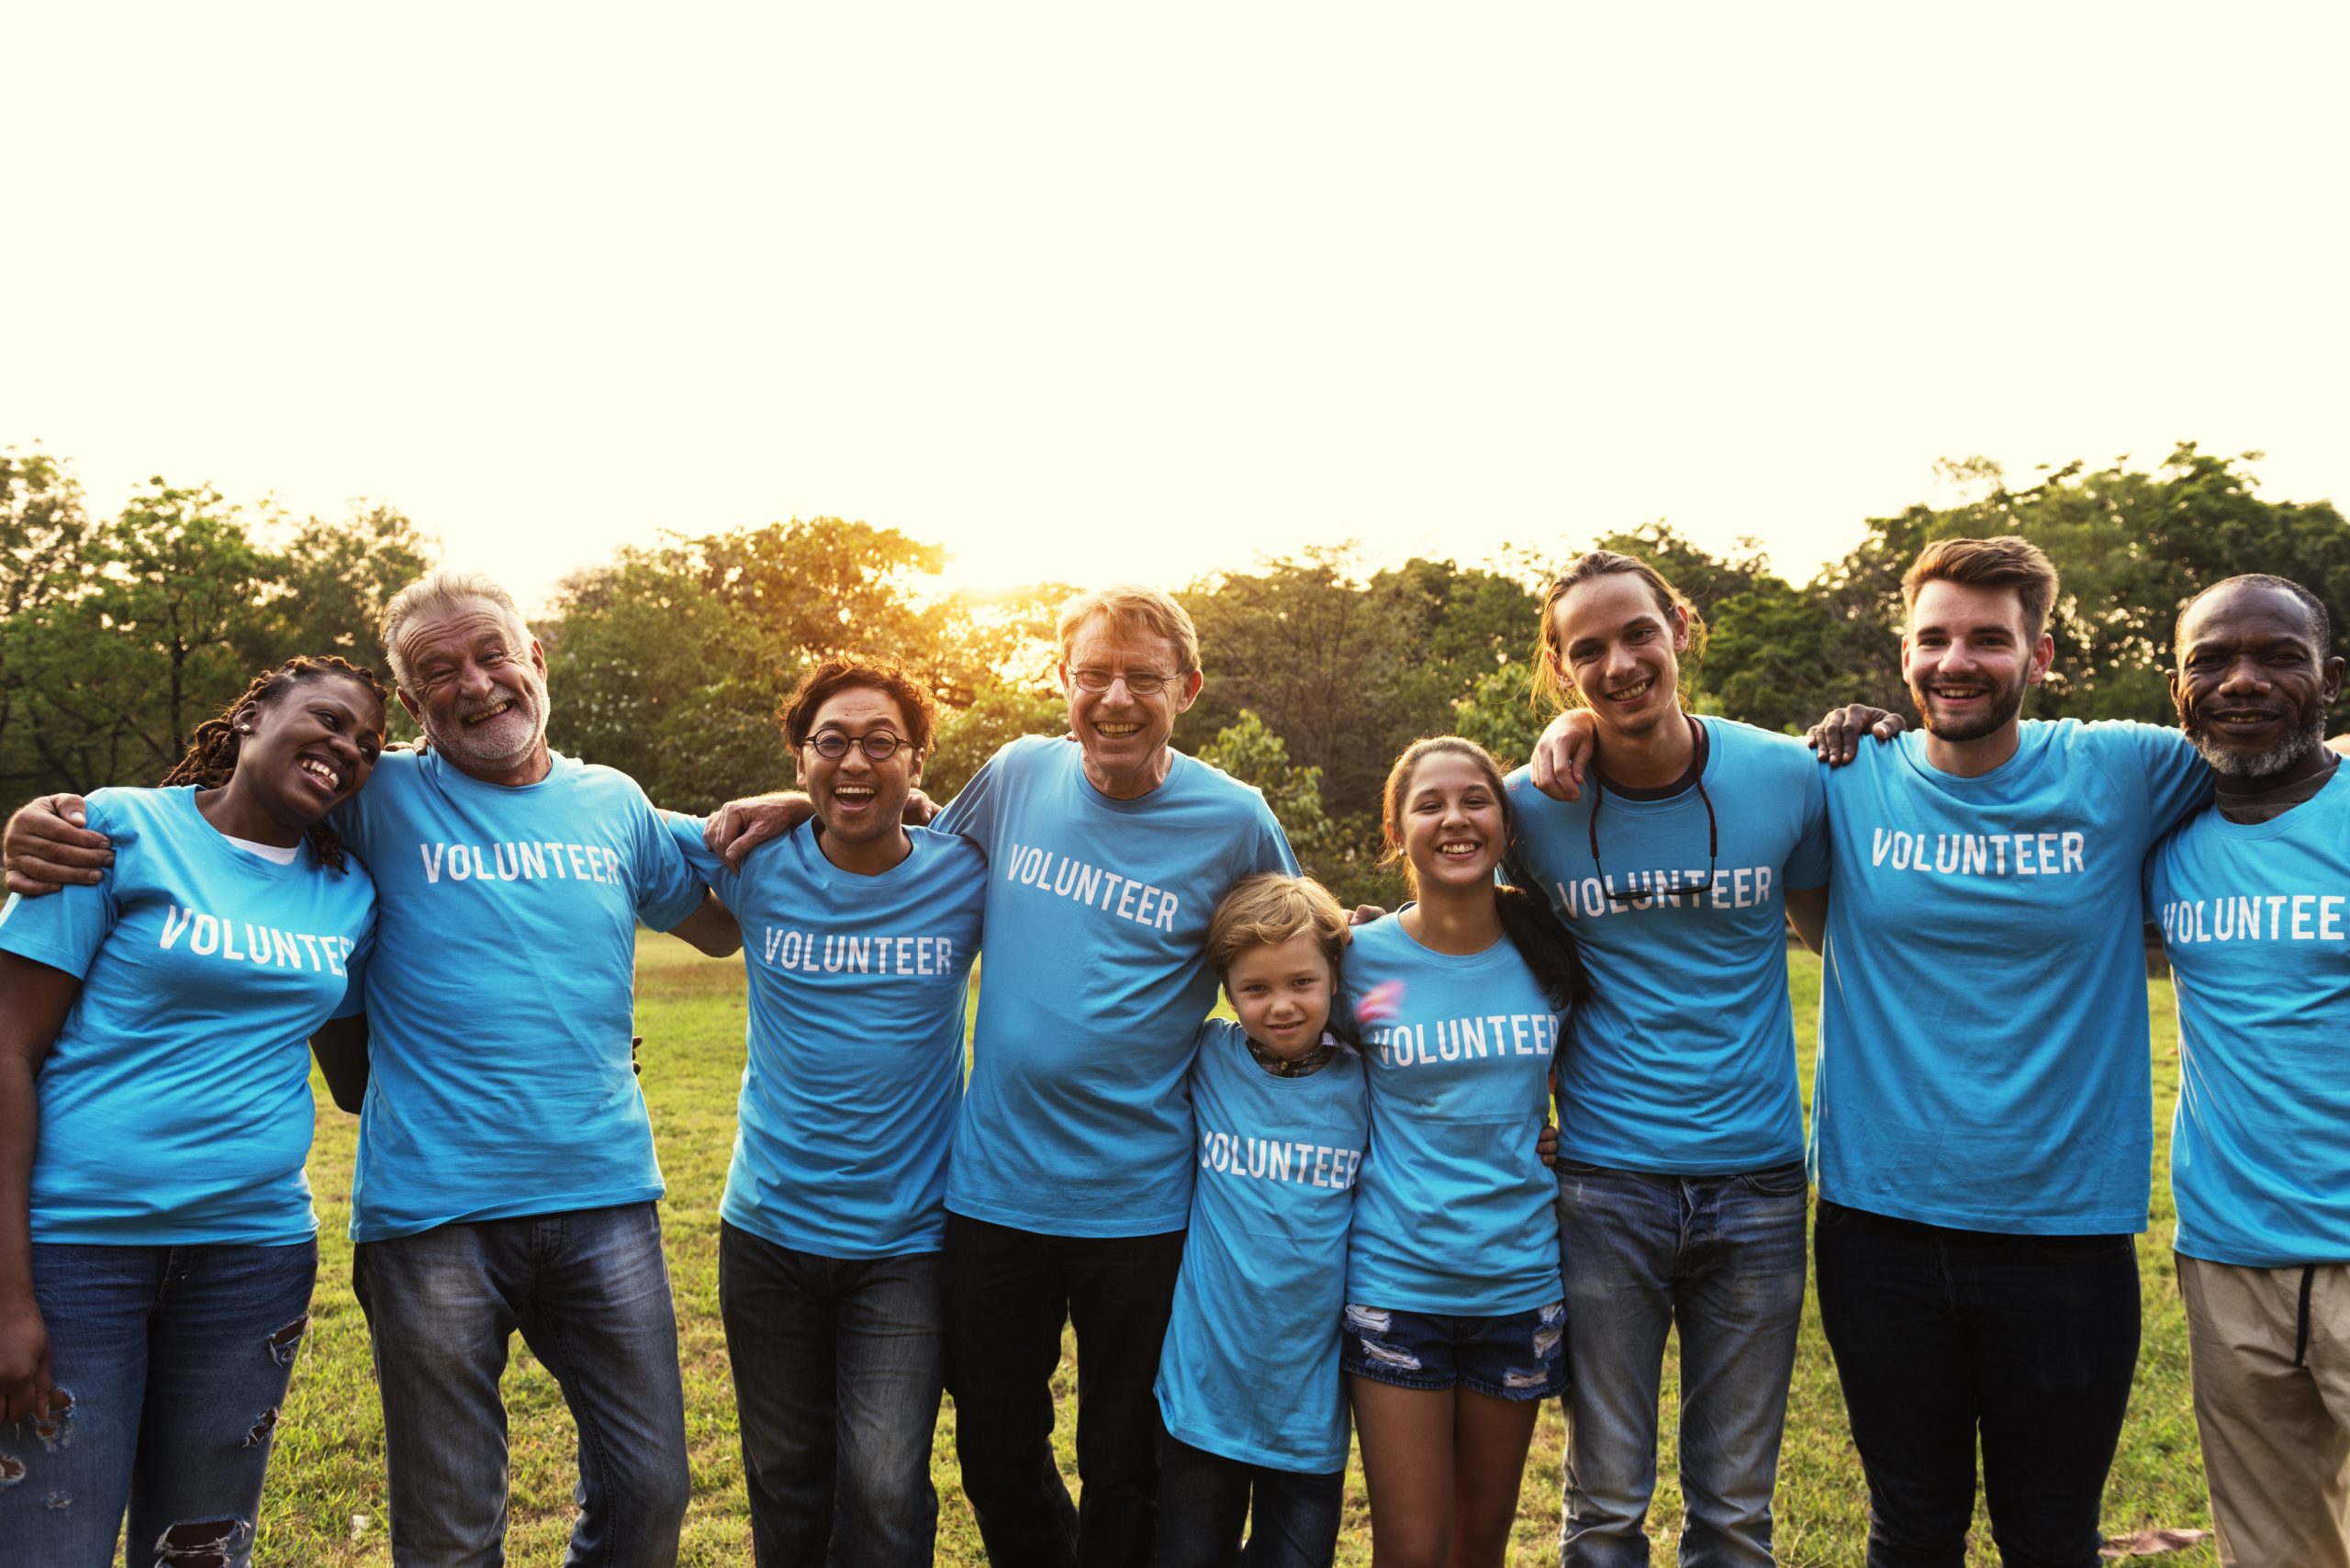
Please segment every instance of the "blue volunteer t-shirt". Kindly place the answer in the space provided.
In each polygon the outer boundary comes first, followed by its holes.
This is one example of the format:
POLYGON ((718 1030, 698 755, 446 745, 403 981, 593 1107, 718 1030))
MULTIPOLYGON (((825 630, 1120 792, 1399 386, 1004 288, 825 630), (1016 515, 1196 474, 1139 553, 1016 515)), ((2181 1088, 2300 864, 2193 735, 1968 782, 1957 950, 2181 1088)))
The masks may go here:
POLYGON ((1473 957, 1438 954, 1415 941, 1397 916, 1356 928, 1344 962, 1345 990, 1368 1047, 1372 1143, 1360 1173, 1347 1272, 1347 1301, 1369 1306, 1471 1316, 1499 1316, 1549 1305, 1561 1298, 1555 1181, 1535 1148, 1545 1115, 1549 1072, 1564 1019, 1506 938, 1473 957))
POLYGON ((2152 1147, 2150 1067, 2139 873, 2148 848, 2211 792, 2204 765, 2178 732, 2140 723, 2025 722, 2016 756, 1972 779, 1943 773, 1927 762, 1922 732, 1862 745, 1855 762, 1826 773, 1834 857, 1812 1129, 1812 1172, 1822 1198, 1865 1211, 1949 1227, 2018 1234, 2117 1234, 2145 1229, 2152 1147))
POLYGON ((353 1180, 352 1237, 360 1241, 391 1238, 453 1223, 564 1212, 656 1199, 663 1190, 647 1115, 631 1063, 635 923, 666 930, 693 911, 704 889, 657 812, 625 774, 554 755, 547 778, 513 788, 474 780, 436 754, 386 753, 364 791, 335 813, 336 829, 366 857, 381 896, 378 960, 369 969, 370 1071, 353 1180))
POLYGON ((1546 899, 1572 934, 1593 991, 1575 1014, 1561 1064, 1558 1102, 1561 1157, 1597 1166, 1649 1172, 1718 1175, 1757 1170, 1802 1158, 1803 1131, 1785 943, 1785 892, 1825 885, 1829 862, 1825 793, 1812 753, 1798 741, 1725 720, 1703 718, 1709 747, 1701 777, 1707 799, 1693 787, 1666 799, 1639 800, 1587 784, 1579 801, 1563 804, 1534 790, 1526 768, 1507 779, 1520 835, 1511 853, 1526 887, 1546 899), (1719 847, 1708 857, 1708 798, 1719 847), (1599 854, 1592 856, 1595 806, 1599 854))
POLYGON ((1212 910, 1235 882, 1258 872, 1297 870, 1279 825, 1259 792, 1192 758, 1174 753, 1167 779, 1138 800, 1113 800, 1084 778, 1080 745, 1062 738, 1024 737, 1003 747, 958 794, 935 824, 973 840, 990 863, 985 909, 988 950, 974 1032, 974 1065, 950 1160, 946 1207, 974 1219, 1039 1233, 1093 1238, 1160 1234, 1184 1228, 1191 1210, 1192 1121, 1186 1084, 1197 1028, 1215 999, 1203 946, 1212 910))
POLYGON ((95 885, 72 885, 35 901, 11 897, 0 913, 0 948, 81 978, 83 987, 36 1079, 39 1125, 30 1186, 31 1234, 36 1242, 105 1245, 297 1244, 317 1232, 304 1166, 314 1132, 308 1036, 325 1020, 361 1010, 359 971, 373 938, 376 897, 367 870, 348 854, 341 872, 321 866, 307 846, 284 866, 231 844, 196 811, 193 786, 158 790, 103 789, 87 798, 87 824, 110 838, 116 858, 95 885))
POLYGON ((1277 1078, 1254 1060, 1239 1024, 1212 1019, 1201 1026, 1191 1082, 1198 1137, 1192 1212, 1155 1390, 1167 1429, 1183 1443, 1237 1462, 1283 1471, 1326 1474, 1346 1467, 1348 1428, 1338 1365, 1352 1189, 1369 1134, 1368 1093, 1361 1058, 1343 1049, 1310 1076, 1277 1078))
POLYGON ((670 821, 682 849, 743 927, 749 994, 747 1052, 734 1148, 721 1212, 727 1222, 783 1247, 824 1257, 859 1260, 935 1251, 943 1246, 947 1157, 962 1092, 967 983, 979 941, 987 863, 968 839, 919 827, 907 829, 912 849, 897 866, 872 877, 844 871, 824 857, 813 823, 753 850, 737 874, 703 847, 701 820, 677 816, 670 821))
POLYGON ((2148 898, 2171 961, 2178 1013, 2181 1088, 2174 1125, 2171 1164, 2179 1252, 2215 1262, 2263 1268, 2350 1261, 2350 774, 2340 767, 2317 796, 2265 823, 2237 824, 2206 810, 2159 846, 2148 865, 2148 898))

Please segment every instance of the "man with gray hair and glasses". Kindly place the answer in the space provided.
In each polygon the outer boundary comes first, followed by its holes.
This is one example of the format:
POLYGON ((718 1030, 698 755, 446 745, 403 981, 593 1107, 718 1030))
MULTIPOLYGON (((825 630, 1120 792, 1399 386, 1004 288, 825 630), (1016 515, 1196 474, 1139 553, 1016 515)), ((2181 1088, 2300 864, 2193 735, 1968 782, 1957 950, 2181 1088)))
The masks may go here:
MULTIPOLYGON (((367 1013, 321 1048, 362 1067, 364 1083, 352 1204, 353 1288, 368 1317, 384 1411, 394 1561, 405 1568, 448 1568, 501 1561, 507 1508, 507 1435, 499 1383, 516 1330, 558 1381, 580 1430, 579 1505, 567 1562, 660 1568, 674 1563, 690 1493, 675 1321, 655 1204, 663 1190, 645 1106, 631 1065, 634 930, 639 919, 718 956, 734 951, 739 937, 641 790, 624 775, 550 751, 544 655, 506 590, 487 577, 440 570, 402 590, 386 609, 383 629, 402 705, 425 731, 429 751, 385 756, 367 789, 334 812, 331 825, 374 875, 379 896, 377 946, 365 980, 367 1013)), ((109 858, 103 837, 83 831, 78 796, 35 801, 9 823, 7 886, 30 897, 63 881, 95 881, 109 858)))

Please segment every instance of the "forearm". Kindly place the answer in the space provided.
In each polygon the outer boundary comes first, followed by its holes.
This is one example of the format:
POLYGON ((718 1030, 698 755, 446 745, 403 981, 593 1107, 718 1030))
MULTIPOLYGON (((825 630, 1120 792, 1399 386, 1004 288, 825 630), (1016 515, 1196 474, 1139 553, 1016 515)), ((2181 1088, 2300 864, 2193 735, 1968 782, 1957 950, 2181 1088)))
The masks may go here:
POLYGON ((741 949, 741 928, 733 914, 707 890, 700 903, 681 922, 671 929, 671 933, 711 958, 728 958, 741 949))
POLYGON ((29 1181, 38 1135, 38 1098, 32 1064, 18 1052, 0 1050, 0 1307, 32 1300, 29 1212, 29 1181))
POLYGON ((1824 953, 1829 890, 1822 888, 1791 890, 1786 895, 1785 902, 1789 921, 1807 948, 1816 954, 1824 953))
POLYGON ((311 1036, 311 1046, 332 1100, 339 1109, 355 1114, 363 1111, 369 1075, 368 1046, 371 1034, 364 1013, 353 1016, 326 1021, 311 1036))

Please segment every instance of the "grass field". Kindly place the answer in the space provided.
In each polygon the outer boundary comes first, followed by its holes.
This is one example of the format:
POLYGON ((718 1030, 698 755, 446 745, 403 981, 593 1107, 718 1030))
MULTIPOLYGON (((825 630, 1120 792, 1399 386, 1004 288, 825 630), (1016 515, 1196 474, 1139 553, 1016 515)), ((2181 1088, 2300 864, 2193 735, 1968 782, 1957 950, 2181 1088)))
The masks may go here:
MULTIPOLYGON (((699 1565, 748 1563, 750 1554, 731 1388, 716 1301, 717 1208, 731 1148, 744 1046, 741 965, 707 960, 666 936, 643 937, 636 992, 645 1086, 669 1191, 663 1215, 677 1304, 695 1492, 681 1562, 699 1565)), ((289 1568, 388 1562, 380 1423, 363 1318, 349 1291, 348 1202, 356 1121, 334 1110, 319 1087, 319 1136, 310 1168, 322 1223, 321 1267, 312 1330, 281 1426, 254 1562, 289 1568)), ((2140 1249, 2146 1319, 2137 1383, 2104 1511, 2107 1534, 2209 1523, 2188 1387, 2186 1335, 2168 1246, 2167 1124, 2178 1081, 2169 986, 2152 983, 2157 1147, 2153 1230, 2140 1249)), ((1775 1504, 1780 1561, 1796 1564, 1860 1564, 1865 1529, 1864 1492, 1815 1306, 1807 1305, 1775 1504)), ((508 1383, 513 1470, 509 1560, 522 1566, 558 1563, 573 1511, 574 1434, 555 1385, 517 1339, 508 1383)), ((1513 1562, 1555 1559, 1561 1424, 1555 1404, 1544 1413, 1523 1486, 1513 1562)), ((984 1562, 954 1467, 951 1404, 940 1417, 934 1469, 943 1506, 937 1561, 955 1564, 984 1562)), ((1819 973, 1816 960, 1798 953, 1791 958, 1806 1096, 1819 973)), ((1369 1527, 1357 1470, 1351 1475, 1340 1563, 1369 1562, 1369 1527)), ((1681 1500, 1667 1461, 1651 1523, 1659 1540, 1671 1542, 1681 1500)), ((1073 1364, 1066 1359, 1055 1388, 1065 1411, 1058 1433, 1063 1466, 1076 1488, 1068 1412, 1074 1394, 1073 1364)), ((1979 1517, 1970 1563, 1996 1562, 1979 1517)), ((1676 1394, 1669 1364, 1664 1427, 1669 1457, 1676 1394)), ((2213 1562, 2205 1547, 2165 1560, 2180 1565, 2213 1562)))

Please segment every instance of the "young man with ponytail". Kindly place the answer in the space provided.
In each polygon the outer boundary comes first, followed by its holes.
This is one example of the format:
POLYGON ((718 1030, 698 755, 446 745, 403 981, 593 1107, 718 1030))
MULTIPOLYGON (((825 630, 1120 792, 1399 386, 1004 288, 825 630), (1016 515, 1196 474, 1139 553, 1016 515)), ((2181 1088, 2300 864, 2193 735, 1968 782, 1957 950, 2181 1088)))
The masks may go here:
POLYGON ((1703 618, 1653 566, 1604 550, 1577 559, 1546 593, 1535 669, 1538 692, 1568 711, 1564 727, 1596 742, 1579 800, 1553 800, 1522 769, 1508 781, 1520 819, 1514 875, 1545 897, 1572 934, 1593 991, 1573 1020, 1560 1067, 1558 1189, 1570 1333, 1561 1559, 1564 1568, 1618 1568, 1650 1562, 1644 1518, 1654 1488, 1662 1355, 1669 1330, 1681 1338, 1683 1562, 1762 1568, 1773 1561, 1771 1501, 1805 1286, 1807 1179, 1785 946, 1786 916, 1815 936, 1825 911, 1829 835, 1819 768, 1799 741, 1684 711, 1684 669, 1703 648, 1703 618))

